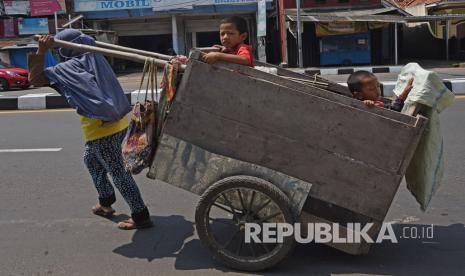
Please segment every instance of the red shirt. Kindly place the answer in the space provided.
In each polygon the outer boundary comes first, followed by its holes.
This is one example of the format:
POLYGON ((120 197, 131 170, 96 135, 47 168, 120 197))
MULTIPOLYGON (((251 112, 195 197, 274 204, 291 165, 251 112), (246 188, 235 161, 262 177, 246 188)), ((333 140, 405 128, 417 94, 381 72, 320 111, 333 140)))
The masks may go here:
POLYGON ((249 62, 249 66, 253 67, 255 66, 253 53, 252 52, 252 47, 248 45, 244 44, 240 44, 236 49, 235 55, 247 57, 247 58, 249 62))

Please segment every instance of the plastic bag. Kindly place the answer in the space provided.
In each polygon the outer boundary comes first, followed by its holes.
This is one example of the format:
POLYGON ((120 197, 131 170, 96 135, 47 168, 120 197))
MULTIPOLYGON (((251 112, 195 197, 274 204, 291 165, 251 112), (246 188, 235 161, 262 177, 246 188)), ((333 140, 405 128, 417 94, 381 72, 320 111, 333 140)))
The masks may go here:
POLYGON ((156 140, 157 119, 156 115, 158 105, 154 98, 154 88, 156 92, 157 82, 157 69, 152 59, 148 59, 145 63, 136 104, 134 105, 130 123, 125 137, 122 143, 122 152, 125 169, 129 171, 133 174, 138 174, 145 168, 149 166, 153 158, 156 148, 157 138, 156 140), (147 80, 147 91, 144 102, 139 102, 139 95, 146 75, 148 75, 147 80), (147 100, 150 88, 151 100, 147 100))

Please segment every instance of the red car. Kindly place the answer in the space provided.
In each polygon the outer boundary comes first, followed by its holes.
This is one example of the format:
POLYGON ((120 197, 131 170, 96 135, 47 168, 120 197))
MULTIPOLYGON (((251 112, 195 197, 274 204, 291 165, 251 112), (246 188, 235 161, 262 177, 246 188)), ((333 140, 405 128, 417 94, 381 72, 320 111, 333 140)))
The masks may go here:
POLYGON ((30 87, 30 84, 28 78, 29 71, 21 68, 16 68, 6 63, 0 62, 0 84, 3 91, 8 90, 12 88, 18 88, 25 89, 30 87))

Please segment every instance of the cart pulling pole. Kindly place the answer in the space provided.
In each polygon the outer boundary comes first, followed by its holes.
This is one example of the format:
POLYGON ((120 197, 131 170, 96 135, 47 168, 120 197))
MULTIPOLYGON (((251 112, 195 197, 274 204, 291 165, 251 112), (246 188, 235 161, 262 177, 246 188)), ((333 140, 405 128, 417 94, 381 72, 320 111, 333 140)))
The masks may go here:
MULTIPOLYGON (((129 53, 121 51, 103 48, 92 46, 80 44, 59 40, 54 39, 53 46, 56 47, 61 47, 76 50, 82 52, 90 52, 104 54, 102 55, 141 63, 145 63, 147 59, 153 59, 154 63, 158 66, 164 67, 168 62, 168 61, 155 58, 133 53, 129 53)), ((39 35, 35 35, 33 39, 37 40, 41 37, 39 35)), ((183 64, 182 69, 186 68, 183 64)))
POLYGON ((115 50, 133 53, 156 58, 168 61, 175 57, 173 56, 160 54, 160 53, 153 52, 142 50, 131 48, 104 42, 96 41, 96 45, 102 48, 112 49, 115 50))

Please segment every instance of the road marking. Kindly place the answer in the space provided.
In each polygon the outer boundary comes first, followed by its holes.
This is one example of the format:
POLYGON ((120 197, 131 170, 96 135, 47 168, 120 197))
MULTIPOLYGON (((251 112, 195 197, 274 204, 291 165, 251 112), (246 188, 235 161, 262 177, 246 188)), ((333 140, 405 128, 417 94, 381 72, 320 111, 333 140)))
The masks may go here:
POLYGON ((14 114, 31 113, 44 113, 63 112, 75 112, 75 110, 73 109, 47 109, 43 110, 24 110, 6 111, 0 111, 0 114, 14 114))
POLYGON ((38 152, 58 152, 62 150, 62 148, 41 148, 37 149, 0 149, 0 153, 21 153, 38 152))
POLYGON ((465 95, 459 95, 454 98, 458 99, 465 99, 465 95))
POLYGON ((50 95, 55 94, 53 93, 36 93, 32 94, 27 94, 20 97, 38 97, 50 95))

